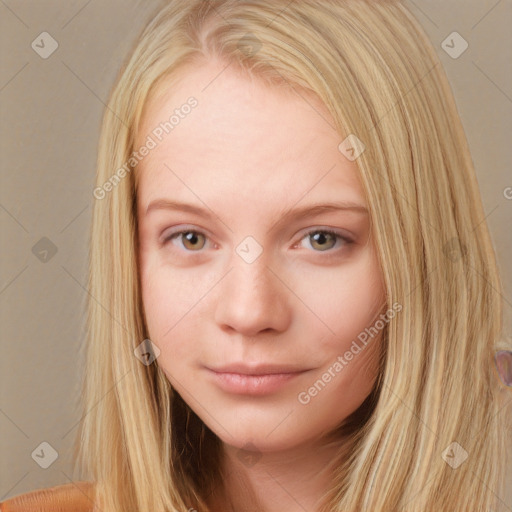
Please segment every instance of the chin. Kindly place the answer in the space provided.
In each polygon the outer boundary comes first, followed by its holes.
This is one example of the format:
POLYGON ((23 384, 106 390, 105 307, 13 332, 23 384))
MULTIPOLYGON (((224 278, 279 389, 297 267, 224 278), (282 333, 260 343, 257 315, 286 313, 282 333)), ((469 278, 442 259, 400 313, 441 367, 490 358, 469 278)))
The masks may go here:
POLYGON ((290 450, 305 444, 314 442, 331 430, 335 429, 336 425, 324 430, 321 425, 310 424, 308 418, 300 417, 295 411, 281 408, 272 414, 261 411, 254 411, 243 418, 235 418, 218 414, 213 422, 210 418, 200 417, 203 421, 223 443, 237 449, 243 450, 258 451, 262 453, 290 450))

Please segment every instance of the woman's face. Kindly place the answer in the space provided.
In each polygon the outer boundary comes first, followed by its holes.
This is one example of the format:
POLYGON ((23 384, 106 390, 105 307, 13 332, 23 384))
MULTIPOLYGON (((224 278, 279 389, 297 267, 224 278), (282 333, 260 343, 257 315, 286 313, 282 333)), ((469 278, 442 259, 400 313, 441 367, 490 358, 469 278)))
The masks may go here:
POLYGON ((135 171, 140 179, 137 200, 143 302, 150 339, 161 350, 156 362, 182 397, 211 430, 228 445, 241 448, 250 443, 262 451, 289 449, 314 440, 337 427, 341 421, 358 408, 370 392, 376 378, 381 335, 368 335, 385 302, 379 266, 370 236, 367 206, 354 161, 347 159, 337 147, 342 141, 327 110, 313 96, 249 81, 221 63, 210 61, 206 66, 189 69, 176 86, 161 89, 163 95, 147 103, 140 136, 135 148, 149 147, 135 171))

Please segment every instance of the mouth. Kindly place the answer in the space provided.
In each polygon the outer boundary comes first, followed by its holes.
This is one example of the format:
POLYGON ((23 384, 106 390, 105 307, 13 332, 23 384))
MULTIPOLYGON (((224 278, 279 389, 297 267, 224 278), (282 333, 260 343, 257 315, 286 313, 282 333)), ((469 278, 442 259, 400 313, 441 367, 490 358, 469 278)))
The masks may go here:
POLYGON ((274 393, 284 387, 289 383, 301 375, 309 371, 309 369, 287 366, 263 365, 248 366, 246 365, 237 364, 216 368, 211 368, 205 367, 214 384, 226 392, 231 394, 246 395, 265 395, 274 393))

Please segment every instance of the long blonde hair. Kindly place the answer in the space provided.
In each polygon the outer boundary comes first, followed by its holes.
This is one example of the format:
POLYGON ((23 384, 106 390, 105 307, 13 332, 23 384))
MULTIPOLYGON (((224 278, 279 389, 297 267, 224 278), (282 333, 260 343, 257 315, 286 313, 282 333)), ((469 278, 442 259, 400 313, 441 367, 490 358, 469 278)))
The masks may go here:
POLYGON ((503 487, 505 438, 499 399, 500 384, 494 368, 493 355, 502 342, 502 289, 467 142, 445 74, 434 49, 418 23, 400 1, 332 0, 172 0, 167 3, 144 29, 119 76, 104 115, 98 159, 90 250, 88 322, 82 420, 77 438, 77 459, 83 472, 96 482, 102 512, 137 510, 208 512, 208 491, 219 482, 218 474, 220 450, 218 440, 176 395, 158 364, 144 365, 134 356, 134 350, 147 336, 142 306, 137 258, 136 163, 132 156, 145 103, 161 81, 174 81, 187 65, 199 65, 212 55, 273 87, 281 83, 313 92, 327 105, 342 138, 354 133, 367 147, 356 161, 370 210, 372 232, 383 273, 388 304, 400 303, 404 309, 387 327, 378 397, 368 420, 353 434, 353 454, 342 459, 322 511, 490 511, 503 487), (455 454, 459 461, 467 457, 459 467, 449 463, 455 454))

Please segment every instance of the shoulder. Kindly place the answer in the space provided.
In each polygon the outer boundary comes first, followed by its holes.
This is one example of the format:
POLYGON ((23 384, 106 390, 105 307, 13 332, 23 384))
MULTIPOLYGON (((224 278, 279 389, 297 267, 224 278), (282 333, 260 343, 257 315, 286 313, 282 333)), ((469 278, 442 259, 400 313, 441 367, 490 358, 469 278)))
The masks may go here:
POLYGON ((0 502, 0 512, 92 512, 95 505, 94 496, 94 482, 80 481, 36 490, 19 495, 0 502))

